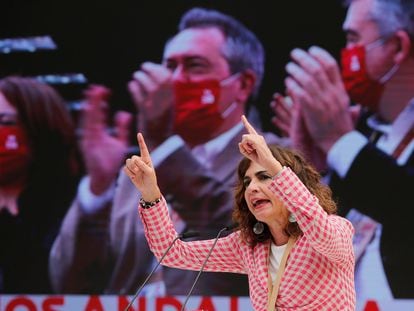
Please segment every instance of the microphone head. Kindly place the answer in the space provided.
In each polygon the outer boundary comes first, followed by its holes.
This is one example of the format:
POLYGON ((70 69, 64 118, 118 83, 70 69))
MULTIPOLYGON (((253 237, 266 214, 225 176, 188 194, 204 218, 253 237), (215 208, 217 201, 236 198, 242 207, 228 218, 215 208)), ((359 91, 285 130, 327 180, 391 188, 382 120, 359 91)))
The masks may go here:
POLYGON ((199 236, 201 234, 197 231, 188 231, 186 232, 185 232, 179 235, 179 238, 182 239, 190 238, 199 236))
POLYGON ((236 222, 234 223, 233 223, 227 226, 226 229, 227 231, 232 230, 238 227, 240 225, 236 222))

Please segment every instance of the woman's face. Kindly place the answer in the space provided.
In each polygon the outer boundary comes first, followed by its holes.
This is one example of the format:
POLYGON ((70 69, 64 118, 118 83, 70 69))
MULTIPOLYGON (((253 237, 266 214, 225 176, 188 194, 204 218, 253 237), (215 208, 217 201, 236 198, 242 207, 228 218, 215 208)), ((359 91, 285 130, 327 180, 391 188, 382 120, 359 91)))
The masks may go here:
POLYGON ((243 181, 245 188, 244 198, 250 211, 258 221, 262 221, 272 227, 272 223, 276 222, 280 225, 284 225, 287 221, 289 213, 288 211, 281 201, 276 198, 268 188, 272 181, 272 176, 262 167, 256 163, 251 163, 245 174, 243 181))

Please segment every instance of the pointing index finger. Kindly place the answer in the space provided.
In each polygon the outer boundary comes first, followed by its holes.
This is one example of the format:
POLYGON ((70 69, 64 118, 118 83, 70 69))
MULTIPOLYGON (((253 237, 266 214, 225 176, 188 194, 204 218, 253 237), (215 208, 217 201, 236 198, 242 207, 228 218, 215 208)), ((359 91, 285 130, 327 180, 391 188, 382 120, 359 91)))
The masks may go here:
POLYGON ((138 133, 137 138, 140 149, 141 157, 144 161, 144 162, 148 163, 152 161, 151 160, 149 152, 144 139, 143 135, 140 133, 138 133))
POLYGON ((249 134, 253 134, 258 135, 258 134, 252 125, 248 122, 247 118, 243 115, 242 117, 242 121, 245 127, 249 134))

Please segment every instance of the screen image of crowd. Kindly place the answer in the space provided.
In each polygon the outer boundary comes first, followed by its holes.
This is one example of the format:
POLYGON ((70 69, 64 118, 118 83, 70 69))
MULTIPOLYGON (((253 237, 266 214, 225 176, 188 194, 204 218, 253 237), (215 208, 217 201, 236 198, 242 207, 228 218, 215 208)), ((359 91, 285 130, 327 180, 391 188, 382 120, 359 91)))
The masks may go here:
POLYGON ((413 155, 414 145, 414 0, 359 0, 280 4, 279 8, 244 0, 236 8, 233 1, 213 2, 205 1, 108 4, 65 4, 60 8, 46 0, 36 4, 6 5, 7 16, 0 24, 0 252, 0 311, 27 310, 327 310, 353 310, 414 310, 412 212, 409 195, 414 181, 413 155), (142 188, 136 173, 150 169, 156 172, 157 198, 142 188), (271 173, 259 158, 265 144, 284 168, 271 173), (268 218, 256 211, 263 205, 275 212, 268 218), (254 164, 267 169, 246 178, 254 164), (162 218, 164 201, 170 220, 162 218), (171 232, 176 232, 176 239, 165 241, 171 232), (251 166, 242 169, 247 157, 251 166), (275 17, 286 14, 285 21, 275 17))

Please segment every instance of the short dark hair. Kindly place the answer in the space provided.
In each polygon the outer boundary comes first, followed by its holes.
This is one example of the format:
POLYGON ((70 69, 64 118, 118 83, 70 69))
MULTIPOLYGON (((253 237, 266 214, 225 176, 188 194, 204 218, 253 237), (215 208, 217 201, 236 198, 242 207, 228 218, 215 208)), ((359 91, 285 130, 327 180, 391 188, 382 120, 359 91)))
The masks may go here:
MULTIPOLYGON (((399 30, 405 30, 411 39, 414 40, 414 0, 374 0, 372 8, 370 12, 370 17, 378 26, 380 34, 385 38, 390 36, 399 30)), ((359 1, 357 0, 347 0, 343 2, 346 6, 350 5, 354 1, 359 1)))
POLYGON ((256 82, 253 94, 257 95, 260 88, 264 73, 265 52, 262 44, 255 34, 240 22, 231 16, 224 14, 215 10, 200 8, 192 8, 183 15, 178 26, 178 30, 181 31, 190 28, 196 28, 215 27, 221 30, 225 36, 226 40, 222 51, 229 64, 232 73, 242 72, 249 69, 255 73, 256 77, 256 82))

